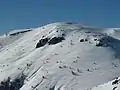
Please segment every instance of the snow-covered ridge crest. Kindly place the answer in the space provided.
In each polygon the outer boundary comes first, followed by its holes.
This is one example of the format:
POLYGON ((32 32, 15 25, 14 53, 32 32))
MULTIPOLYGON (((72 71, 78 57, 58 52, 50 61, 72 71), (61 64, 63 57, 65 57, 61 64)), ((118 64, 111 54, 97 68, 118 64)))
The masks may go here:
POLYGON ((119 30, 113 29, 104 29, 91 27, 82 25, 77 23, 69 22, 61 22, 59 23, 53 23, 36 28, 30 29, 24 29, 19 31, 11 32, 5 37, 1 38, 0 39, 0 82, 1 82, 0 86, 0 90, 56 90, 90 90, 95 87, 104 83, 106 83, 112 80, 116 77, 120 77, 120 63, 119 59, 120 54, 120 50, 119 46, 120 46, 119 30))
POLYGON ((13 36, 24 33, 31 31, 33 30, 31 29, 17 29, 19 30, 14 30, 10 31, 7 35, 9 36, 13 36))

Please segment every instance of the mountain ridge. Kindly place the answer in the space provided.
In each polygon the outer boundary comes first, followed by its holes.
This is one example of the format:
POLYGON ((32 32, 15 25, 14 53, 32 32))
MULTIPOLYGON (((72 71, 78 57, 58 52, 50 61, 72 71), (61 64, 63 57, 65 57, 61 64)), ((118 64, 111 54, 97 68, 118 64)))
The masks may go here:
MULTIPOLYGON (((1 78, 0 76, 0 81, 3 82, 0 86, 1 90, 5 90, 4 87, 4 83, 7 82, 7 84, 5 85, 11 84, 10 88, 15 88, 12 90, 72 90, 89 90, 94 89, 92 90, 98 90, 99 87, 95 89, 93 88, 95 87, 104 83, 106 83, 112 80, 116 77, 120 76, 120 72, 119 71, 120 67, 119 56, 120 56, 119 51, 120 39, 119 28, 107 28, 103 29, 99 28, 94 28, 75 23, 69 22, 63 22, 61 23, 54 23, 46 25, 41 27, 29 29, 26 29, 13 32, 5 36, 0 38, 0 72, 1 78), (36 47, 39 42, 40 45, 37 49, 36 47), (60 37, 65 39, 61 40, 60 37), (48 44, 51 42, 52 40, 52 44, 48 44), (8 78, 10 78, 10 82, 9 80, 8 78), (17 81, 17 84, 13 84, 16 83, 17 81)), ((110 88, 110 90, 113 90, 113 88, 110 88)), ((106 90, 104 89, 99 89, 102 90, 106 90)))

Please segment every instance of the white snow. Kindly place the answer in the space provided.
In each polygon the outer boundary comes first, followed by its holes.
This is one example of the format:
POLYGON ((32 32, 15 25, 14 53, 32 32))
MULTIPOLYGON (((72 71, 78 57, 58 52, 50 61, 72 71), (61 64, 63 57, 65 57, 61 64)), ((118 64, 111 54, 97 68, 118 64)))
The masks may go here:
MULTIPOLYGON (((113 28, 102 29, 100 28, 94 28, 82 25, 75 23, 67 23, 63 22, 59 23, 54 23, 43 26, 38 28, 32 29, 32 31, 15 35, 14 36, 10 36, 10 34, 18 32, 19 31, 11 32, 10 32, 8 36, 0 37, 0 81, 4 81, 3 80, 8 78, 9 77, 13 80, 23 74, 26 76, 24 80, 24 83, 20 89, 21 90, 92 90, 113 90, 113 89, 116 85, 117 87, 115 90, 120 90, 120 85, 119 83, 114 85, 111 84, 111 81, 120 76, 120 58, 119 60, 120 54, 120 32, 118 27, 117 30, 113 28), (47 44, 39 48, 35 48, 40 39, 45 38, 62 37, 62 36, 66 39, 61 42, 50 46, 47 42, 47 44), (96 44, 100 44, 98 43, 102 43, 102 46, 96 46, 96 44), (81 42, 80 42, 81 38, 82 39, 87 41, 81 42)), ((22 31, 25 30, 24 28, 22 31)))

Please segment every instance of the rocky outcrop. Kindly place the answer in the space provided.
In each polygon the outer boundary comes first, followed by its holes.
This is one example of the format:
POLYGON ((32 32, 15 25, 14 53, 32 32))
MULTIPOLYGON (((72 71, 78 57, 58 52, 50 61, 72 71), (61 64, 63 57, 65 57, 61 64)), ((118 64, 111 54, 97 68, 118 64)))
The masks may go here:
POLYGON ((85 42, 89 40, 86 39, 80 39, 80 42, 85 42))
POLYGON ((39 40, 39 41, 36 46, 36 48, 39 48, 47 44, 48 43, 50 45, 56 44, 61 42, 63 42, 61 41, 66 39, 63 37, 53 37, 52 39, 48 38, 46 38, 39 40))
POLYGON ((0 85, 0 90, 18 90, 23 86, 25 78, 25 75, 22 74, 21 76, 12 81, 11 82, 11 78, 9 76, 8 79, 1 82, 0 85))
POLYGON ((60 42, 63 42, 61 41, 66 39, 63 37, 54 37, 51 39, 50 40, 48 43, 49 45, 56 44, 60 42))
POLYGON ((98 47, 103 46, 105 45, 101 42, 100 42, 96 43, 97 48, 98 47))
POLYGON ((43 46, 48 42, 49 38, 47 38, 43 39, 39 40, 39 41, 36 46, 36 48, 42 47, 43 46))
POLYGON ((13 36, 24 33, 31 31, 33 30, 25 30, 27 31, 22 31, 14 33, 8 34, 11 36, 13 36))

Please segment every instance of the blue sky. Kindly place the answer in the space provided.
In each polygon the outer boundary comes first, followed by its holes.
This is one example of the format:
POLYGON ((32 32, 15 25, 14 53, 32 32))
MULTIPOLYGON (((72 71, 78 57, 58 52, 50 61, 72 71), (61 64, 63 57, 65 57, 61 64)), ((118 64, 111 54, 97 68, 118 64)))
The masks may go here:
POLYGON ((0 0, 0 33, 6 32, 13 29, 25 28, 34 27, 38 27, 38 26, 52 22, 63 21, 73 21, 92 26, 101 27, 120 27, 120 0, 0 0))

